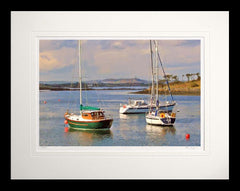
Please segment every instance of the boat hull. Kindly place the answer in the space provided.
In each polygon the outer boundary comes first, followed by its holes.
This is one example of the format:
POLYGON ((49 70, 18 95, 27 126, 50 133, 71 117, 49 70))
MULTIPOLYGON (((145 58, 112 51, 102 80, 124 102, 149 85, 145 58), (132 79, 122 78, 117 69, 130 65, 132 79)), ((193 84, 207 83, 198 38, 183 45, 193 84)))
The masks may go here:
POLYGON ((149 108, 150 107, 143 107, 139 108, 135 107, 129 107, 125 108, 121 107, 120 108, 119 112, 122 114, 139 114, 148 112, 149 108))
POLYGON ((111 128, 111 127, 113 120, 114 119, 107 119, 95 121, 78 121, 67 119, 68 123, 70 128, 75 129, 88 129, 86 130, 94 129, 107 129, 111 128))
MULTIPOLYGON (((150 108, 150 106, 148 106, 142 107, 144 106, 138 107, 131 107, 127 106, 129 107, 120 107, 119 113, 120 112, 122 114, 139 114, 148 112, 150 108)), ((172 111, 175 105, 176 104, 170 104, 172 105, 168 105, 166 106, 164 105, 159 107, 160 110, 172 111)), ((153 108, 153 110, 157 108, 155 107, 151 107, 152 110, 153 108)))
POLYGON ((164 117, 166 118, 155 117, 149 116, 151 117, 146 116, 146 120, 147 124, 155 125, 164 126, 173 126, 175 122, 176 118, 174 117, 164 117))

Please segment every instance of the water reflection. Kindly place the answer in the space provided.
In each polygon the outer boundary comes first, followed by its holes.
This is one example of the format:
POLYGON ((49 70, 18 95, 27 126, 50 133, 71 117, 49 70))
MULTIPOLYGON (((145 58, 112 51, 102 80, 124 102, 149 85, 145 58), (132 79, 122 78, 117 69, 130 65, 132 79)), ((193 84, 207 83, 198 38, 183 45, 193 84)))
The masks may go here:
POLYGON ((145 127, 146 133, 146 138, 148 141, 149 145, 154 145, 165 146, 169 145, 169 139, 172 139, 169 137, 173 137, 175 134, 176 130, 174 126, 162 126, 146 125, 146 129, 145 127), (169 135, 171 136, 168 136, 169 135))
POLYGON ((146 115, 144 114, 119 114, 119 118, 123 120, 134 119, 138 119, 143 117, 144 116, 146 115))
POLYGON ((104 130, 103 129, 99 130, 75 130, 70 128, 68 132, 66 133, 65 137, 71 145, 79 145, 86 146, 95 145, 99 145, 99 143, 103 140, 107 141, 106 140, 114 138, 113 137, 112 131, 108 129, 104 130))
POLYGON ((175 135, 176 129, 174 126, 159 126, 151 125, 147 124, 146 126, 146 130, 147 134, 152 136, 153 135, 160 137, 165 137, 165 135, 169 133, 169 134, 174 135, 175 135))

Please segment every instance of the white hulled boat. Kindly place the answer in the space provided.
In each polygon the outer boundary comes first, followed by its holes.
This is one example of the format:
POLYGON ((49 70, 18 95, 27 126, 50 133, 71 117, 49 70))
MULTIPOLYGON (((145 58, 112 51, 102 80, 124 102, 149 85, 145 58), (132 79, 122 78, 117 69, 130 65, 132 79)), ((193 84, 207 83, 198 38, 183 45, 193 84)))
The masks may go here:
MULTIPOLYGON (((129 100, 128 104, 120 104, 120 108, 119 112, 122 114, 136 114, 145 113, 149 111, 151 109, 156 109, 156 105, 151 104, 147 103, 142 99, 129 99, 129 100)), ((162 102, 159 107, 161 110, 172 111, 176 103, 175 101, 171 102, 165 101, 167 102, 162 102)))
MULTIPOLYGON (((146 115, 146 120, 147 124, 155 125, 159 125, 170 126, 174 124, 176 119, 176 113, 172 112, 173 108, 173 107, 176 103, 173 99, 172 94, 171 96, 173 105, 170 107, 165 107, 165 109, 162 109, 161 106, 162 106, 160 101, 159 100, 158 90, 159 76, 158 70, 159 68, 158 64, 160 61, 161 67, 162 65, 162 62, 160 56, 158 52, 158 48, 157 41, 154 41, 155 49, 155 62, 152 61, 152 86, 152 90, 150 103, 150 107, 149 111, 146 115), (152 104, 155 107, 151 107, 152 104)), ((166 81, 169 89, 169 93, 170 92, 170 88, 167 79, 166 81)), ((162 67, 163 71, 164 76, 166 76, 164 69, 162 67)), ((151 40, 150 42, 150 46, 152 46, 151 40)))

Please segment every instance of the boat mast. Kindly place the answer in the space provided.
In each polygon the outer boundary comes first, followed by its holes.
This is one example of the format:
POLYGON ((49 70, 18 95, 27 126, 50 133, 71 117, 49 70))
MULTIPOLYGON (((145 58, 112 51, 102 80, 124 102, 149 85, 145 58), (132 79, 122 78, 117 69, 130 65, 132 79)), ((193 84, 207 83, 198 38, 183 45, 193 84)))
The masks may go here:
POLYGON ((81 40, 78 41, 79 55, 79 78, 80 92, 80 111, 81 113, 82 105, 82 77, 81 62, 81 40))
POLYGON ((158 90, 158 60, 157 56, 158 52, 157 42, 155 39, 155 52, 156 50, 155 59, 155 66, 156 72, 155 70, 156 74, 156 103, 159 99, 158 90))
POLYGON ((152 82, 151 97, 151 104, 155 101, 153 100, 154 98, 154 71, 153 60, 152 56, 153 54, 152 47, 152 43, 150 39, 150 48, 151 58, 151 62, 152 76, 152 82))

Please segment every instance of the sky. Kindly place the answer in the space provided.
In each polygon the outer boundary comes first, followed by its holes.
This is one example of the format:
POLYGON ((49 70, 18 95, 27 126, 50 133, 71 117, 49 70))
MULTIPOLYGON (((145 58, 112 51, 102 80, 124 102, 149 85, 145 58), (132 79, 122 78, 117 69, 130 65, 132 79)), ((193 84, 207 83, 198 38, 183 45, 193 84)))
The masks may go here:
MULTIPOLYGON (((146 80, 151 80, 151 62, 149 40, 81 40, 81 57, 83 80, 98 80, 112 78, 134 78, 134 77, 146 80)), ((79 56, 77 40, 40 40, 39 45, 39 61, 40 81, 77 81, 78 77, 78 60, 79 56)), ((200 50, 201 42, 199 39, 193 40, 180 40, 157 40, 160 56, 161 57, 166 74, 177 75, 181 81, 182 79, 182 75, 189 73, 200 73, 200 57, 201 59, 200 50)))

